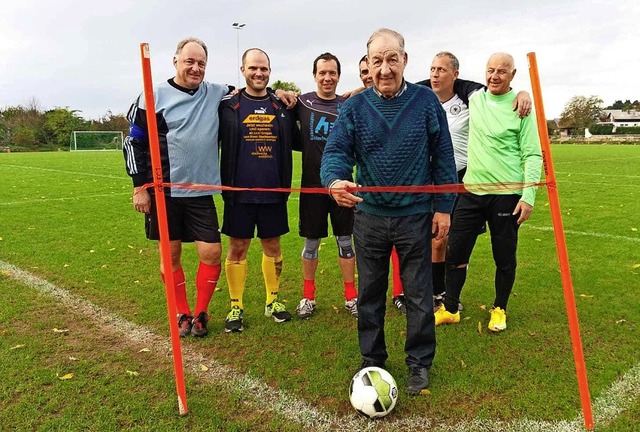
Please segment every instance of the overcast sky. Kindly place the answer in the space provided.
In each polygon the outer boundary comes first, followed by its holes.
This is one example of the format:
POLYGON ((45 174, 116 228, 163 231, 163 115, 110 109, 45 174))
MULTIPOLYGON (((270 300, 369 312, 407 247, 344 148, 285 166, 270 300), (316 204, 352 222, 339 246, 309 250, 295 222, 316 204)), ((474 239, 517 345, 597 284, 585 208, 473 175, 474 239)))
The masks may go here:
POLYGON ((139 46, 140 42, 149 42, 154 84, 173 76, 172 57, 177 41, 186 36, 199 37, 207 43, 210 52, 205 80, 236 85, 238 80, 237 39, 241 53, 249 47, 260 47, 270 55, 272 70, 271 80, 293 81, 304 91, 316 90, 312 75, 312 61, 318 54, 329 51, 342 61, 342 73, 338 93, 358 86, 357 62, 366 51, 366 42, 370 34, 379 27, 389 27, 404 34, 409 60, 405 73, 407 81, 427 79, 431 60, 438 51, 447 50, 455 53, 461 62, 460 77, 483 82, 486 59, 493 52, 506 51, 514 56, 518 71, 512 87, 531 91, 526 53, 535 52, 541 78, 546 118, 558 117, 566 103, 574 96, 599 96, 607 106, 618 99, 640 99, 640 4, 632 0, 598 0, 476 1, 472 0, 430 1, 329 0, 309 2, 298 0, 270 1, 234 0, 150 1, 0 0, 0 107, 23 105, 34 97, 45 110, 60 106, 79 110, 84 118, 99 118, 107 112, 125 113, 142 86, 139 46), (232 22, 247 23, 241 31, 232 29, 232 22))

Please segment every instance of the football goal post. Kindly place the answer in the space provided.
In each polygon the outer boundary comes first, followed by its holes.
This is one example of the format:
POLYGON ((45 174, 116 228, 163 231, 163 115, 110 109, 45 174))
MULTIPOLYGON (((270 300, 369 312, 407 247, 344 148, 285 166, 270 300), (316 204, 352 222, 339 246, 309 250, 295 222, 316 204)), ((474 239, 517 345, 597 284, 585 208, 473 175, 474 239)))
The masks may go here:
POLYGON ((91 150, 95 151, 100 150, 122 150, 123 144, 123 132, 119 131, 73 131, 70 140, 70 151, 82 151, 91 150))

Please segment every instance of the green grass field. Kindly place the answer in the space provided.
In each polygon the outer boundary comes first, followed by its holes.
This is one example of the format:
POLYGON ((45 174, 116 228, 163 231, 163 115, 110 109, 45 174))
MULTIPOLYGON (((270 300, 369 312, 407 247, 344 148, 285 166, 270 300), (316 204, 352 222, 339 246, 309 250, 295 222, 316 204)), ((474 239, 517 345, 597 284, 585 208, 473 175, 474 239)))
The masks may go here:
MULTIPOLYGON (((508 330, 498 335, 487 334, 488 310, 493 300, 493 266, 488 235, 479 237, 463 294, 463 321, 458 325, 437 328, 438 346, 429 395, 409 399, 402 391, 395 411, 383 421, 360 420, 348 401, 348 383, 360 361, 355 320, 344 310, 335 243, 331 238, 323 241, 317 278, 318 313, 311 318, 278 325, 263 316, 264 298, 259 245, 251 246, 245 305, 245 332, 225 335, 223 327, 229 299, 225 280, 222 276, 211 306, 210 336, 202 340, 184 339, 189 415, 178 417, 171 357, 167 347, 168 329, 164 289, 159 278, 157 246, 144 238, 143 219, 131 206, 131 187, 120 152, 0 154, 0 398, 0 430, 222 430, 226 431, 371 430, 576 430, 581 409, 546 190, 540 188, 533 217, 520 230, 517 279, 509 306, 508 330), (103 308, 94 314, 58 296, 47 295, 19 276, 12 266, 45 280, 75 297, 103 308), (150 331, 154 336, 146 341, 128 337, 127 332, 112 331, 101 316, 106 312, 150 331)), ((553 152, 597 431, 636 431, 640 425, 639 333, 640 315, 640 195, 640 146, 571 146, 554 146, 553 152), (626 392, 620 401, 612 385, 620 379, 626 392)), ((280 297, 292 313, 301 296, 302 278, 299 259, 303 241, 297 235, 297 195, 292 195, 289 207, 291 233, 283 237, 284 263, 280 297)), ((386 329, 389 358, 387 366, 403 391, 406 379, 403 351, 405 320, 388 302, 386 329)), ((198 258, 188 244, 182 256, 191 300, 195 299, 194 277, 198 258)))

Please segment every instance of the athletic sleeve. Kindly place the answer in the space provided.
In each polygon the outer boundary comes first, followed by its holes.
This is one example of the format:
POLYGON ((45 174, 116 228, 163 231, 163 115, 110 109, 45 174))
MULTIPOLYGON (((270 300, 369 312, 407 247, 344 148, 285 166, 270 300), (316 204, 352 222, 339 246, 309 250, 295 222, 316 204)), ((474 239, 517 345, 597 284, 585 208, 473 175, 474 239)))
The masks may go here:
POLYGON ((322 157, 320 174, 322 184, 327 187, 337 180, 347 180, 352 178, 352 174, 355 163, 355 145, 354 124, 351 116, 350 107, 357 98, 353 97, 348 100, 342 107, 339 114, 329 135, 322 157))
MULTIPOLYGON (((520 146, 521 157, 523 162, 524 174, 524 182, 528 184, 540 182, 542 167, 542 157, 540 144, 535 115, 533 114, 521 119, 520 146)), ((526 187, 523 189, 522 200, 532 206, 534 205, 537 187, 526 187)))
POLYGON ((140 101, 142 96, 139 96, 131 106, 127 115, 130 125, 129 132, 124 141, 123 147, 123 151, 127 173, 132 179, 134 187, 138 187, 144 185, 147 179, 147 169, 149 157, 149 145, 146 118, 146 112, 144 108, 140 107, 140 101))
MULTIPOLYGON (((433 108, 438 126, 437 131, 430 133, 429 141, 431 160, 431 173, 434 186, 435 185, 453 184, 457 182, 457 175, 453 151, 453 147, 448 127, 446 114, 440 103, 434 97, 433 108)), ((451 213, 453 209, 456 193, 439 193, 434 195, 433 208, 434 212, 451 213)))

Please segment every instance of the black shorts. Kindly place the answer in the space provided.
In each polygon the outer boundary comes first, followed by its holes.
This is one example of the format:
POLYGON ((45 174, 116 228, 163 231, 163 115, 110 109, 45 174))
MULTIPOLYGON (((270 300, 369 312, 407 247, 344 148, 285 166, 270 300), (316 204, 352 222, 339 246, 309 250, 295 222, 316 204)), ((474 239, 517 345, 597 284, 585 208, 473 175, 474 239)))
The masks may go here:
MULTIPOLYGON (((467 168, 465 167, 458 171, 457 173, 458 177, 458 181, 459 183, 463 183, 464 175, 466 174, 467 168)), ((459 201, 461 195, 459 194, 458 194, 455 199, 454 203, 454 207, 451 214, 451 224, 453 221, 453 217, 459 201)), ((487 232, 487 228, 486 223, 479 227, 479 234, 483 234, 487 232)))
POLYGON ((261 204, 251 204, 239 203, 229 204, 225 202, 224 211, 222 233, 228 236, 236 238, 250 239, 254 237, 256 226, 258 238, 265 239, 278 237, 289 232, 287 209, 287 203, 261 204))
MULTIPOLYGON (((169 234, 170 240, 180 240, 184 242, 202 241, 209 243, 220 243, 221 239, 217 215, 213 197, 209 196, 179 198, 165 196, 169 234)), ((159 229, 156 210, 156 203, 155 194, 150 194, 151 200, 151 212, 145 215, 145 227, 146 235, 149 240, 159 240, 159 229)))
POLYGON ((515 258, 519 225, 517 223, 518 215, 512 214, 522 196, 516 194, 500 195, 479 195, 468 193, 461 197, 452 222, 449 237, 446 256, 446 262, 454 264, 461 264, 468 263, 478 235, 483 226, 488 222, 494 258, 497 262, 512 262, 515 258))
POLYGON ((327 216, 330 217, 333 234, 335 236, 348 236, 352 234, 353 230, 354 217, 353 208, 341 207, 331 198, 327 195, 321 194, 304 194, 300 194, 299 207, 299 235, 304 238, 324 238, 328 236, 328 221, 327 216))

